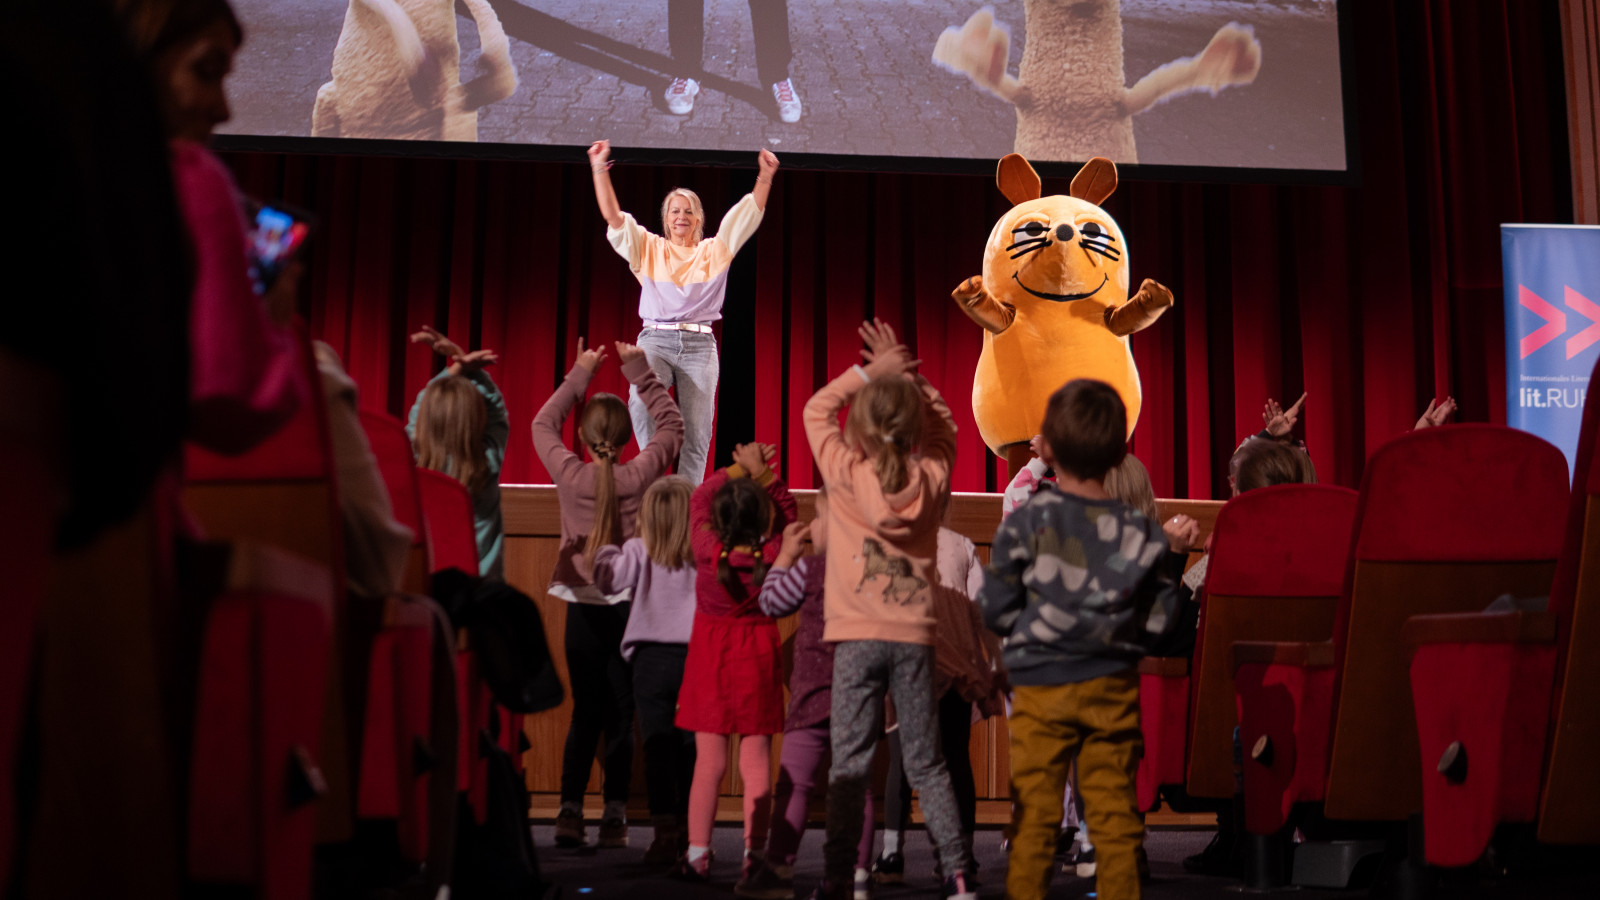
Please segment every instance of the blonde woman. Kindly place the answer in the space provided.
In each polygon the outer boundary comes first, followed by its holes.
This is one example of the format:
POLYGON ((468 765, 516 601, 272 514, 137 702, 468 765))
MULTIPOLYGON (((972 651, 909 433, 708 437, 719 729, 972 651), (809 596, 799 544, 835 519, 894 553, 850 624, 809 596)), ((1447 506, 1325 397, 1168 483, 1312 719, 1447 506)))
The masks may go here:
POLYGON ((494 350, 480 349, 469 353, 435 329, 426 326, 411 337, 411 342, 428 344, 434 351, 449 360, 449 364, 422 389, 410 412, 407 431, 413 442, 419 466, 444 473, 463 483, 472 495, 480 572, 484 578, 503 579, 503 525, 498 481, 509 433, 509 422, 506 407, 497 385, 484 369, 499 360, 494 350))
MULTIPOLYGON (((758 155, 759 172, 754 188, 725 214, 714 237, 704 238, 705 212, 696 193, 676 187, 665 196, 661 211, 663 235, 653 234, 620 208, 609 175, 609 141, 596 141, 588 151, 598 205, 607 225, 607 240, 626 261, 641 286, 639 313, 644 325, 637 341, 657 376, 666 386, 675 387, 685 426, 685 438, 676 471, 698 485, 706 475, 720 366, 713 324, 721 318, 730 263, 760 225, 778 163, 777 157, 763 148, 758 155)), ((648 442, 656 427, 637 388, 630 390, 629 410, 641 448, 648 442)))

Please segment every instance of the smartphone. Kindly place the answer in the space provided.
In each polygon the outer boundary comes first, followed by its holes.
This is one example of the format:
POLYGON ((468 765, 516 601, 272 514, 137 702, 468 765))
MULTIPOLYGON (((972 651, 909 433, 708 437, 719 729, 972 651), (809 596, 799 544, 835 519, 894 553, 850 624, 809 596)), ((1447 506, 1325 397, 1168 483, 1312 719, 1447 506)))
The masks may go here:
POLYGON ((286 266, 300 251, 311 233, 313 221, 310 215, 285 204, 247 201, 247 210, 250 226, 248 253, 251 279, 258 294, 263 295, 270 289, 286 266))

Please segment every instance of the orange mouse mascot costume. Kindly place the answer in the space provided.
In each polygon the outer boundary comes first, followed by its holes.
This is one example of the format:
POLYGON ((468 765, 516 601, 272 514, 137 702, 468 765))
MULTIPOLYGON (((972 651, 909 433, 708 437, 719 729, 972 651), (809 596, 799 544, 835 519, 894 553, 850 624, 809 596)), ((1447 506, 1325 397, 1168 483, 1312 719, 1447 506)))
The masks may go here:
POLYGON ((1099 206, 1117 187, 1116 165, 1104 158, 1092 158, 1071 181, 1070 196, 1041 197, 1041 180, 1024 157, 1011 153, 998 162, 997 186, 1015 206, 994 225, 985 250, 982 275, 965 280, 952 295, 968 316, 985 329, 984 344, 975 375, 972 404, 980 432, 987 445, 1017 468, 1028 458, 1027 443, 1039 430, 1050 395, 1067 381, 1078 378, 1095 378, 1113 386, 1125 403, 1130 436, 1141 409, 1141 387, 1127 336, 1152 324, 1174 301, 1169 289, 1148 278, 1130 299, 1128 249, 1116 221, 1099 206))

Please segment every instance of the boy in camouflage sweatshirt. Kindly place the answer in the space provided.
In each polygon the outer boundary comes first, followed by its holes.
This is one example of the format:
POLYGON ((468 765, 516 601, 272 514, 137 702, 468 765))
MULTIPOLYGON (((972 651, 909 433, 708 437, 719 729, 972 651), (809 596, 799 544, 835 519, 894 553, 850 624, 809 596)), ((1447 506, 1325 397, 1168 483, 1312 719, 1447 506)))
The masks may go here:
POLYGON ((1144 830, 1136 808, 1134 781, 1137 762, 1142 754, 1136 665, 1149 641, 1162 634, 1173 617, 1185 554, 1198 536, 1198 524, 1180 515, 1163 527, 1109 496, 1101 481, 1126 452, 1126 411, 1115 390, 1100 381, 1074 380, 1051 396, 1042 430, 1046 463, 1058 473, 1057 485, 1046 484, 1003 522, 995 538, 980 603, 986 624, 1005 638, 1003 657, 1014 689, 1010 722, 1012 794, 1016 820, 1006 890, 1011 900, 1042 900, 1048 888, 1068 769, 1075 756, 1089 830, 1097 853, 1097 893, 1104 900, 1140 897, 1138 856, 1144 830))

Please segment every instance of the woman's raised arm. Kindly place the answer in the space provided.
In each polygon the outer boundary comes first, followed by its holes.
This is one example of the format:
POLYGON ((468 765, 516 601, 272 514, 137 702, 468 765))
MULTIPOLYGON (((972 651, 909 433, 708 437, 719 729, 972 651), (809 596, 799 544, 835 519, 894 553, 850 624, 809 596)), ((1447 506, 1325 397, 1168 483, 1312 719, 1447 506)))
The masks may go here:
POLYGON ((593 143, 587 151, 592 173, 597 202, 602 216, 610 228, 620 228, 623 224, 623 215, 616 197, 608 172, 610 166, 609 155, 609 141, 603 140, 593 143))

